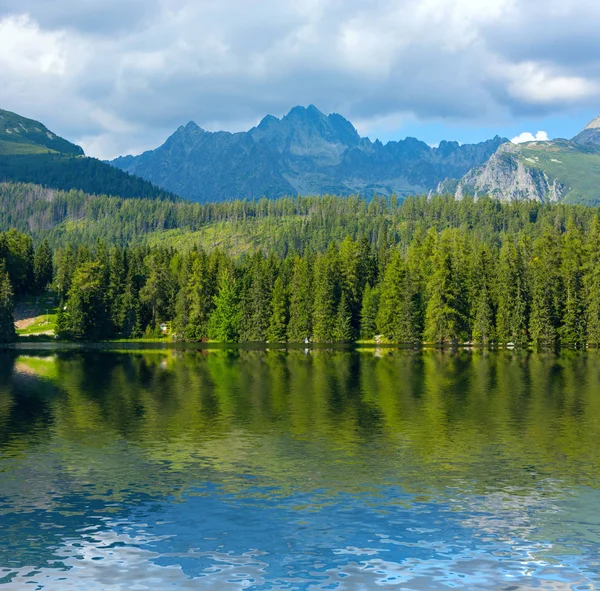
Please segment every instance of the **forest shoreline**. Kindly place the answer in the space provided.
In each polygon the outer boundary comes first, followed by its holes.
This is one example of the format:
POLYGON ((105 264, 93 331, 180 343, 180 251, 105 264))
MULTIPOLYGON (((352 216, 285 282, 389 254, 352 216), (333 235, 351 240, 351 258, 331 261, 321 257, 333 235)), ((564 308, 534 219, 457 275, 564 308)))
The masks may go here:
POLYGON ((285 343, 207 341, 203 342, 178 341, 163 339, 124 339, 89 341, 58 340, 51 338, 45 340, 22 337, 11 343, 0 343, 0 350, 93 350, 176 350, 187 351, 247 350, 311 351, 328 350, 352 351, 367 350, 393 350, 416 351, 426 350, 453 351, 457 350, 495 352, 505 351, 534 352, 550 352, 567 351, 582 352, 600 350, 599 347, 588 346, 583 348, 563 347, 540 348, 533 343, 514 345, 468 343, 401 343, 385 342, 379 343, 372 341, 304 343, 291 342, 285 343))

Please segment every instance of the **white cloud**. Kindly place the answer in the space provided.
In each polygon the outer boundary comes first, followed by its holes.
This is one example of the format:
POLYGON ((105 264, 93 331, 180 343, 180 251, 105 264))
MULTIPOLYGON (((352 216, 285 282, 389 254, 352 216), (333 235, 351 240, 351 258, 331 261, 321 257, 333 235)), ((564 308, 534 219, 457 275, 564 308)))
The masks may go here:
POLYGON ((268 113, 281 116, 296 104, 315 104, 324 111, 339 111, 370 133, 403 121, 491 126, 554 113, 563 115, 600 104, 600 14, 598 0, 370 0, 307 0, 293 3, 274 0, 86 0, 4 0, 0 9, 0 106, 40 120, 62 136, 83 140, 90 154, 105 158, 154 147, 179 125, 192 120, 207 128, 216 121, 231 131, 268 113))
POLYGON ((549 137, 547 132, 543 131, 539 131, 534 135, 530 132, 524 132, 517 136, 511 139, 511 143, 518 144, 535 141, 542 142, 549 141, 549 137))

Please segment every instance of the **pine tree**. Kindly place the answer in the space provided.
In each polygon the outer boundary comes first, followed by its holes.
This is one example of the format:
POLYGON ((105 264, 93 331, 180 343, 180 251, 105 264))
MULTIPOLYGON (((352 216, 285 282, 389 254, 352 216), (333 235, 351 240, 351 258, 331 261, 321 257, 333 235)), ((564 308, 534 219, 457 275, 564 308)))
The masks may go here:
POLYGON ((585 276, 585 297, 587 329, 587 343, 592 346, 600 347, 600 220, 597 216, 593 221, 588 240, 588 261, 588 265, 585 276))
POLYGON ((65 327, 68 334, 72 338, 79 340, 101 339, 110 336, 110 327, 109 318, 103 285, 103 276, 104 270, 100 262, 87 262, 78 266, 74 274, 67 305, 68 315, 68 321, 65 327))
POLYGON ((34 260, 34 276, 35 288, 38 293, 42 293, 52 281, 53 277, 53 268, 52 253, 48 241, 44 240, 39 246, 35 253, 34 260))
POLYGON ((415 290, 405 262, 399 250, 393 250, 386 268, 381 288, 381 292, 377 320, 377 331, 390 341, 402 343, 417 342, 420 338, 420 331, 417 323, 418 317, 418 303, 415 290))
POLYGON ((477 343, 487 345, 495 340, 495 304, 493 298, 493 282, 496 272, 493 255, 486 245, 475 244, 474 249, 474 254, 472 258, 471 281, 471 294, 472 340, 477 343))
POLYGON ((521 248, 517 248, 513 239, 506 238, 502 245, 499 257, 497 276, 497 328, 496 332, 499 342, 505 344, 511 343, 518 345, 526 343, 528 339, 527 331, 529 320, 529 291, 527 285, 526 269, 521 248))
POLYGON ((289 299, 287 291, 281 277, 277 277, 272 294, 272 301, 271 305, 272 311, 268 333, 268 338, 269 342, 282 343, 287 340, 287 328, 289 320, 289 299))
POLYGON ((563 284, 560 272, 561 267, 560 240, 556 231, 552 228, 547 230, 535 241, 533 257, 530 268, 532 290, 531 311, 529 330, 532 340, 537 347, 544 348, 554 347, 557 343, 561 312, 563 304, 563 284))
POLYGON ((185 291, 185 297, 189 306, 187 327, 185 328, 184 335, 187 340, 199 341, 208 337, 209 327, 209 320, 210 314, 214 306, 214 270, 209 268, 208 259, 204 252, 199 252, 194 258, 191 271, 185 291))
POLYGON ((242 300, 242 311, 240 339, 245 342, 266 342, 272 312, 271 307, 271 286, 266 260, 260 251, 250 261, 249 268, 245 268, 246 286, 242 300))
POLYGON ((467 312, 464 306, 466 287, 461 280, 461 273, 453 259, 454 244, 455 234, 450 231, 444 231, 440 236, 434 250, 432 260, 433 270, 427 286, 429 297, 426 310, 424 337, 426 341, 441 343, 456 343, 467 339, 467 312))
POLYGON ((331 342, 335 340, 336 313, 340 297, 340 283, 337 253, 331 246, 325 254, 318 255, 315 264, 314 292, 315 296, 314 302, 313 321, 314 325, 313 330, 315 342, 331 342))
POLYGON ((584 347, 587 342, 587 318, 585 312, 584 271, 583 255, 584 251, 584 241, 581 232, 576 228, 572 219, 570 219, 567 226, 567 230, 562 239, 562 273, 565 289, 565 300, 564 309, 560 331, 560 339, 563 346, 578 348, 584 347))
POLYGON ((352 326, 352 311, 345 292, 343 292, 338 307, 338 309, 335 321, 335 325, 333 333, 333 339, 337 342, 351 342, 354 338, 354 330, 352 326))
POLYGON ((473 323, 473 329, 472 333, 473 341, 480 344, 488 344, 494 340, 495 332, 493 305, 491 295, 487 285, 484 285, 479 292, 475 310, 475 317, 473 323))
POLYGON ((0 264, 0 343, 8 343, 16 341, 16 335, 14 319, 14 314, 13 291, 9 276, 3 261, 0 264))
POLYGON ((288 328, 288 337, 291 342, 301 342, 311 338, 313 331, 312 315, 313 299, 313 292, 312 269, 313 257, 307 253, 302 257, 298 257, 295 262, 293 271, 290 294, 290 316, 288 328))
POLYGON ((211 338, 217 341, 224 342, 237 342, 239 335, 240 313, 238 287, 233 271, 225 268, 221 275, 219 290, 214 299, 214 303, 215 307, 210 319, 209 333, 211 338))
POLYGON ((377 324, 376 322, 378 313, 379 301, 379 290, 376 288, 372 288, 368 282, 363 292, 363 299, 361 311, 361 329, 360 334, 362 339, 367 340, 371 340, 375 338, 377 331, 377 324))

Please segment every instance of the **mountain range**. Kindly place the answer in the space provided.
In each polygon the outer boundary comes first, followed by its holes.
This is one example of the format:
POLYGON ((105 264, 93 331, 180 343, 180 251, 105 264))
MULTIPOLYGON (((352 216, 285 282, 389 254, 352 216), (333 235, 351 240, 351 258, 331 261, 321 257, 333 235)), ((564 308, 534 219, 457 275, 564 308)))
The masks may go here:
POLYGON ((297 106, 281 119, 268 115, 255 127, 246 132, 208 132, 191 122, 175 131, 162 146, 137 156, 125 156, 112 161, 112 165, 150 181, 158 186, 195 201, 207 201, 237 198, 271 198, 294 194, 314 195, 327 193, 341 195, 361 193, 366 196, 396 194, 400 196, 431 192, 446 178, 460 178, 473 168, 486 162, 499 146, 508 141, 500 137, 478 144, 460 145, 456 142, 443 141, 436 149, 414 138, 383 143, 360 136, 352 124, 339 114, 326 115, 311 104, 308 108, 297 106))
POLYGON ((174 198, 178 196, 202 202, 302 194, 372 195, 453 194, 458 198, 488 195, 504 201, 525 200, 600 205, 600 116, 570 140, 535 141, 516 145, 498 136, 483 143, 462 145, 444 140, 435 148, 414 138, 384 143, 362 137, 348 120, 337 114, 325 115, 312 105, 307 108, 295 107, 281 119, 268 115, 255 127, 246 132, 208 132, 191 122, 175 131, 161 147, 136 156, 123 156, 109 163, 86 157, 82 148, 56 135, 41 123, 0 109, 0 182, 13 181, 33 183, 56 189, 80 189, 89 193, 127 197, 174 198))

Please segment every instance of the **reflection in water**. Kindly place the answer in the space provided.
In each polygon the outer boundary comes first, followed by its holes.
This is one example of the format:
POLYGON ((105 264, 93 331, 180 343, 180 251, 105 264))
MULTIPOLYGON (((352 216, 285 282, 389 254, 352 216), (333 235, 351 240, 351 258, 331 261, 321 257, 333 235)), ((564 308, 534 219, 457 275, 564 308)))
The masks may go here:
POLYGON ((511 352, 416 352, 384 350, 361 351, 167 350, 123 353, 95 351, 21 356, 0 351, 0 583, 16 589, 134 589, 242 589, 351 590, 391 585, 404 589, 596 589, 600 583, 600 491, 600 354, 592 352, 556 356, 511 352))

